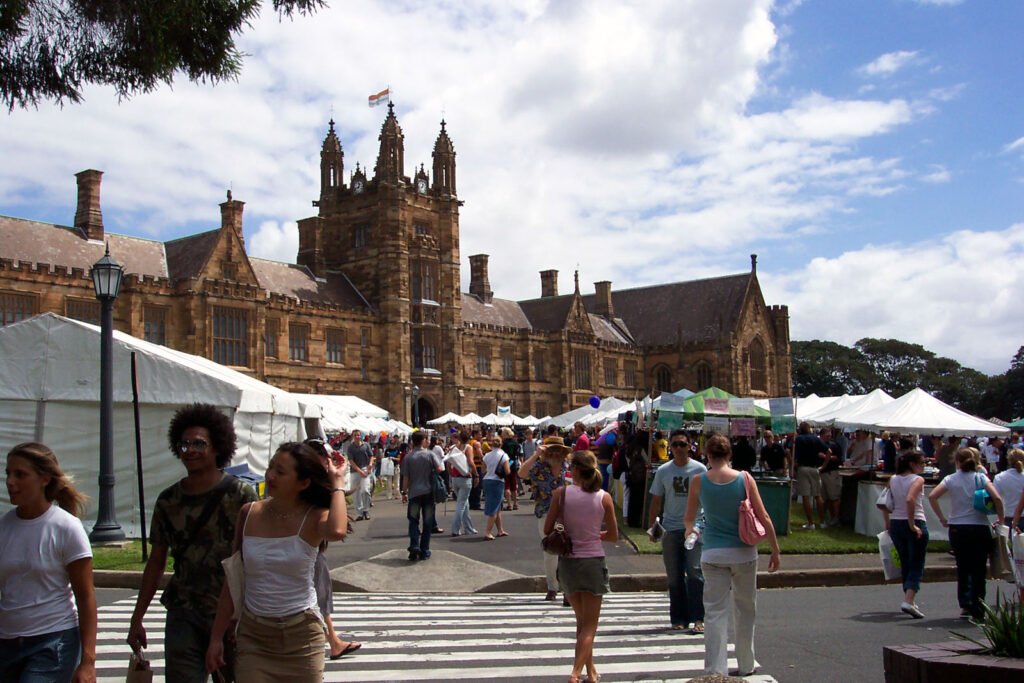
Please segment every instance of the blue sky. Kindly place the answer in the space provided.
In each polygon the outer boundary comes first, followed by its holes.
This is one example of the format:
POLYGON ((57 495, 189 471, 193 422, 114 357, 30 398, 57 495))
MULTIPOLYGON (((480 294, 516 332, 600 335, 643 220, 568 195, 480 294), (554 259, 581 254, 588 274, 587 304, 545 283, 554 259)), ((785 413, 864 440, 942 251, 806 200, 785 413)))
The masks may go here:
POLYGON ((366 107, 366 97, 390 84, 406 142, 406 174, 427 163, 443 115, 457 150, 464 281, 468 279, 468 254, 489 253, 492 286, 499 297, 519 299, 539 296, 539 270, 558 268, 564 292, 578 264, 584 291, 606 278, 619 288, 745 271, 754 252, 766 301, 789 304, 793 339, 826 338, 848 345, 865 336, 904 338, 989 373, 1003 372, 1024 338, 1019 306, 1024 250, 1024 130, 1020 28, 1024 23, 1024 3, 1004 1, 828 0, 647 0, 640 2, 505 0, 403 4, 354 0, 282 23, 267 9, 240 42, 248 57, 238 82, 212 87, 181 82, 120 103, 108 89, 88 88, 85 104, 12 112, 0 132, 0 213, 67 224, 74 215, 74 173, 87 167, 104 170, 103 207, 108 230, 165 240, 216 226, 226 188, 245 203, 245 232, 250 254, 293 261, 297 245, 296 220, 310 215, 318 189, 318 153, 333 107, 348 170, 374 163, 384 109, 366 107))

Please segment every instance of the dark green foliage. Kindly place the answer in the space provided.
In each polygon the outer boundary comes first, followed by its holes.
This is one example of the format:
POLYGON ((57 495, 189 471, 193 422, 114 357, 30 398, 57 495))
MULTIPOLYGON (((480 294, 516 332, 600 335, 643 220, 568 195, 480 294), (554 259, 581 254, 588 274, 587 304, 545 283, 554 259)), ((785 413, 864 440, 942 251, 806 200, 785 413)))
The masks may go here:
POLYGON ((1011 361, 1010 369, 1005 373, 991 378, 988 387, 980 401, 980 413, 984 415, 995 415, 1008 420, 1013 420, 1024 416, 1024 346, 1022 346, 1011 361))
MULTIPOLYGON (((920 387, 945 402, 967 412, 987 417, 993 415, 1009 416, 1010 412, 983 409, 989 405, 982 399, 991 389, 992 382, 996 380, 976 370, 963 367, 955 360, 937 356, 920 345, 892 339, 865 338, 858 341, 852 348, 828 341, 796 341, 791 344, 794 392, 801 397, 814 393, 822 396, 835 396, 845 394, 862 394, 879 387, 896 398, 914 388, 920 387)), ((1024 380, 1024 354, 1018 353, 1021 358, 1021 375, 1024 380)))
POLYGON ((981 646, 987 654, 1003 657, 1024 658, 1024 607, 1020 601, 1014 598, 1008 598, 1004 601, 998 594, 995 609, 983 602, 984 621, 977 624, 988 641, 988 645, 960 633, 952 632, 953 635, 981 646))
MULTIPOLYGON (((44 100, 80 102, 82 85, 89 83, 112 85, 121 97, 152 90, 161 83, 170 83, 178 71, 194 82, 216 82, 237 77, 243 59, 233 40, 258 12, 262 0, 0 0, 0 96, 7 108, 34 106, 44 100)), ((271 0, 279 16, 310 13, 323 5, 323 0, 271 0)))

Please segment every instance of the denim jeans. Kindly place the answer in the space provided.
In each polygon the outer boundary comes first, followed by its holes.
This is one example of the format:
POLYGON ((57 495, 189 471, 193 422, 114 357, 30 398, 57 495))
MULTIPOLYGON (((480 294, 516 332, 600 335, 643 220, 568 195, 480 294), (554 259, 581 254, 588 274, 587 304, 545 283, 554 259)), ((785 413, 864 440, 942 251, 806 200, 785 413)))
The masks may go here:
POLYGON ((704 621, 704 577, 701 567, 701 544, 699 543, 691 550, 686 550, 684 546, 685 530, 665 531, 662 538, 663 560, 666 571, 670 604, 670 624, 685 626, 692 622, 704 621))
POLYGON ((409 550, 418 550, 422 557, 429 557, 431 532, 436 527, 435 514, 435 505, 432 492, 408 500, 407 517, 409 524, 409 550), (422 532, 420 526, 421 517, 423 522, 422 532))
POLYGON ((920 539, 910 530, 909 521, 901 519, 893 519, 890 523, 890 536, 900 558, 903 590, 919 591, 925 563, 926 548, 929 538, 928 528, 925 522, 921 520, 916 520, 916 525, 923 532, 920 539))
POLYGON ((26 637, 0 640, 0 683, 66 683, 70 680, 81 658, 81 644, 79 630, 76 626, 66 630, 26 637))
POLYGON ((753 671, 756 667, 753 642, 756 611, 756 561, 737 564, 716 564, 702 563, 705 580, 704 602, 706 611, 705 626, 705 673, 727 674, 727 648, 730 601, 733 607, 735 628, 735 653, 740 673, 745 674, 753 671))
POLYGON ((602 476, 602 490, 609 491, 612 469, 612 464, 608 463, 600 463, 598 466, 602 476))
POLYGON ((968 610, 972 616, 979 619, 983 616, 981 605, 985 599, 988 555, 993 543, 988 525, 966 524, 954 524, 949 526, 949 539, 955 558, 957 573, 957 588, 958 602, 961 609, 968 610))
POLYGON ((451 534, 466 533, 476 533, 470 518, 469 511, 469 497, 472 487, 472 478, 468 477, 452 477, 452 485, 456 495, 456 506, 454 515, 451 525, 451 534))

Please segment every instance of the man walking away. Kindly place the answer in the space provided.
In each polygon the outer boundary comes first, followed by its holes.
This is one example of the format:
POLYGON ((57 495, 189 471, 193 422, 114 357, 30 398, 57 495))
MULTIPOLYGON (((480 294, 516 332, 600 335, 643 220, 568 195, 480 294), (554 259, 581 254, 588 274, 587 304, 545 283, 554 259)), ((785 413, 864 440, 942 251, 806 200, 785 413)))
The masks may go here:
POLYGON ((412 561, 429 559, 431 555, 430 548, 430 539, 433 530, 436 526, 435 513, 435 504, 433 494, 435 473, 443 472, 443 461, 423 446, 426 436, 419 431, 412 434, 412 450, 404 459, 402 468, 403 486, 404 493, 408 498, 407 517, 409 524, 409 552, 408 559, 412 561))
POLYGON ((817 506, 819 526, 824 527, 824 500, 822 495, 821 470, 825 462, 827 447, 817 435, 811 433, 809 422, 801 422, 794 446, 797 478, 797 492, 801 497, 807 522, 802 528, 814 530, 815 526, 813 518, 812 497, 817 506))

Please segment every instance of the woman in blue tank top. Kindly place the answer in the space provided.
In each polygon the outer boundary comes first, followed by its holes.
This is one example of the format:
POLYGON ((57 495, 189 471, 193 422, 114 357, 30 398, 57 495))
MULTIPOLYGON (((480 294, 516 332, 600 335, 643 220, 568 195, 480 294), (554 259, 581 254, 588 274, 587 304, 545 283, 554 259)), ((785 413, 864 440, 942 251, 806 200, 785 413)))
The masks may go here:
MULTIPOLYGON (((745 544, 739 534, 739 504, 747 497, 746 474, 730 467, 731 447, 725 436, 715 435, 707 442, 708 471, 692 480, 685 520, 687 535, 694 532, 698 510, 703 507, 705 519, 701 565, 704 576, 705 638, 705 672, 711 674, 727 675, 727 643, 730 600, 733 604, 735 616, 735 650, 739 668, 737 674, 745 677, 756 671, 753 642, 756 607, 756 585, 757 547, 745 544)), ((755 514, 764 526, 771 549, 769 572, 777 571, 780 561, 780 552, 774 528, 755 484, 750 482, 750 501, 755 514)))

